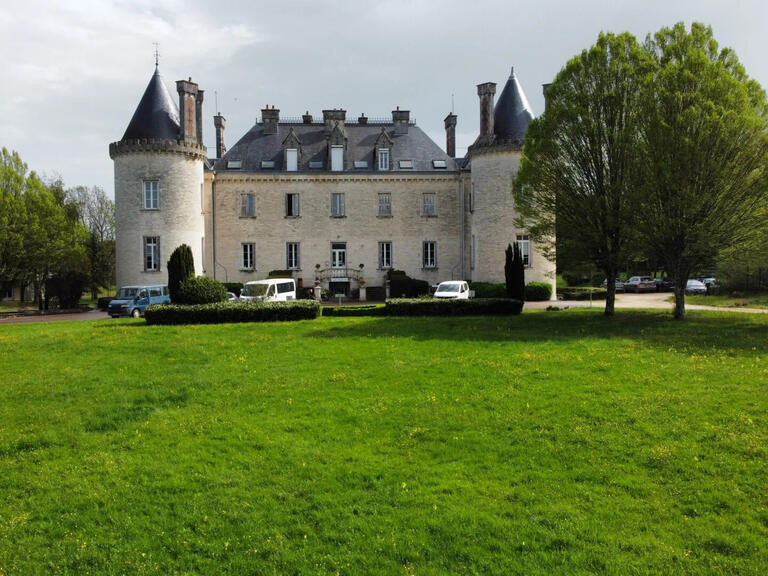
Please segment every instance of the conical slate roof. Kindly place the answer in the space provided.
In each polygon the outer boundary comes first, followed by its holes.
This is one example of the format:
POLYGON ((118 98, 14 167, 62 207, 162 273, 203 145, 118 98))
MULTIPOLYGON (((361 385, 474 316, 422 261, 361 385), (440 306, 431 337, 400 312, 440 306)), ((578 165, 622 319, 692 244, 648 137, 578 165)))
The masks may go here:
POLYGON ((122 140, 143 139, 174 140, 178 138, 180 126, 178 108, 168 92, 157 67, 131 120, 129 125, 124 134, 122 140))
POLYGON ((510 76, 501 93, 495 107, 494 116, 494 132, 498 139, 518 141, 524 140, 528 124, 534 117, 533 113, 521 86, 518 81, 513 68, 510 76))

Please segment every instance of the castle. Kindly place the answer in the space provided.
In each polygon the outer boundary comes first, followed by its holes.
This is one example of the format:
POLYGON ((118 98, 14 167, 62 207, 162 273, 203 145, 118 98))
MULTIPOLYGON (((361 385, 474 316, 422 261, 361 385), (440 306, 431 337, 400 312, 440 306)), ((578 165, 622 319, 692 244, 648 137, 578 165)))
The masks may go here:
POLYGON ((517 240, 526 264, 526 282, 541 281, 555 285, 554 264, 543 258, 524 230, 516 227, 512 188, 527 126, 533 115, 513 70, 495 104, 496 83, 479 84, 480 133, 464 158, 455 158, 456 114, 445 117, 446 147, 445 152, 412 121, 408 110, 395 109, 389 119, 347 118, 345 109, 324 109, 321 117, 282 118, 275 106, 261 109, 261 119, 228 150, 225 146, 225 117, 215 115, 216 158, 208 157, 202 134, 203 91, 190 79, 177 81, 178 107, 156 69, 122 138, 108 147, 115 169, 117 286, 167 282, 166 262, 177 245, 190 245, 198 272, 226 282, 245 282, 266 277, 271 270, 289 270, 300 286, 320 285, 335 294, 358 294, 383 299, 387 270, 396 269, 433 284, 450 279, 503 283, 505 247, 517 240))

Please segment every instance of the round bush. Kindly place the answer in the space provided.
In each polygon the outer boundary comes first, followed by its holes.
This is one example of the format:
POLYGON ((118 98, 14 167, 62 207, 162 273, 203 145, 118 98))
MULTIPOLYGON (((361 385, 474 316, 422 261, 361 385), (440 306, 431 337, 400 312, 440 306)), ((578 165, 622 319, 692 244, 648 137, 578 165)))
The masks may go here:
POLYGON ((525 297, 526 301, 545 301, 550 300, 552 293, 552 288, 551 284, 543 282, 529 282, 525 288, 525 297))
POLYGON ((179 290, 179 303, 184 304, 204 304, 220 302, 227 300, 227 291, 225 286, 221 282, 205 276, 189 277, 181 283, 179 290))

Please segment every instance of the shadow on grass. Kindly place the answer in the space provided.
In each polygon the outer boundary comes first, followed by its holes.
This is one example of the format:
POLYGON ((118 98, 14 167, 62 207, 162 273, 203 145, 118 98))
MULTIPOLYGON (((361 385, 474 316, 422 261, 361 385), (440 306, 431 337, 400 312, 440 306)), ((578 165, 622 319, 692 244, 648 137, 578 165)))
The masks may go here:
POLYGON ((533 342, 592 339, 596 340, 629 339, 643 342, 653 347, 701 353, 722 352, 747 352, 768 350, 768 317, 760 315, 734 314, 715 312, 689 311, 685 321, 674 320, 668 311, 619 310, 613 318, 605 318, 601 311, 570 310, 557 312, 530 312, 511 317, 428 318, 424 317, 402 318, 360 318, 351 323, 319 324, 306 335, 317 338, 412 338, 418 340, 468 341, 500 342, 509 341, 533 342))

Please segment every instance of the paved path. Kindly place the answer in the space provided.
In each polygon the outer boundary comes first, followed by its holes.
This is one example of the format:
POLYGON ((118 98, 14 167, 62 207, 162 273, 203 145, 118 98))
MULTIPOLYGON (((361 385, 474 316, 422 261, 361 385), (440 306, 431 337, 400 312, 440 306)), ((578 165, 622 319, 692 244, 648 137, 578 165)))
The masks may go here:
POLYGON ((92 320, 109 318, 109 315, 105 312, 97 309, 86 312, 78 313, 53 313, 27 316, 23 315, 17 316, 13 316, 0 319, 0 325, 4 324, 38 322, 63 321, 84 320, 92 320))
MULTIPOLYGON (((675 304, 666 300, 672 296, 670 292, 665 293, 621 293, 616 295, 615 308, 664 309, 672 310, 675 304)), ((768 313, 768 309, 733 307, 719 307, 704 305, 690 304, 686 302, 686 310, 706 310, 726 312, 759 313, 768 313)), ((541 309, 551 305, 574 307, 590 307, 590 301, 559 301, 557 302, 526 302, 525 308, 534 309, 541 309)), ((605 300, 596 300, 591 303, 591 307, 604 308, 605 300)))

